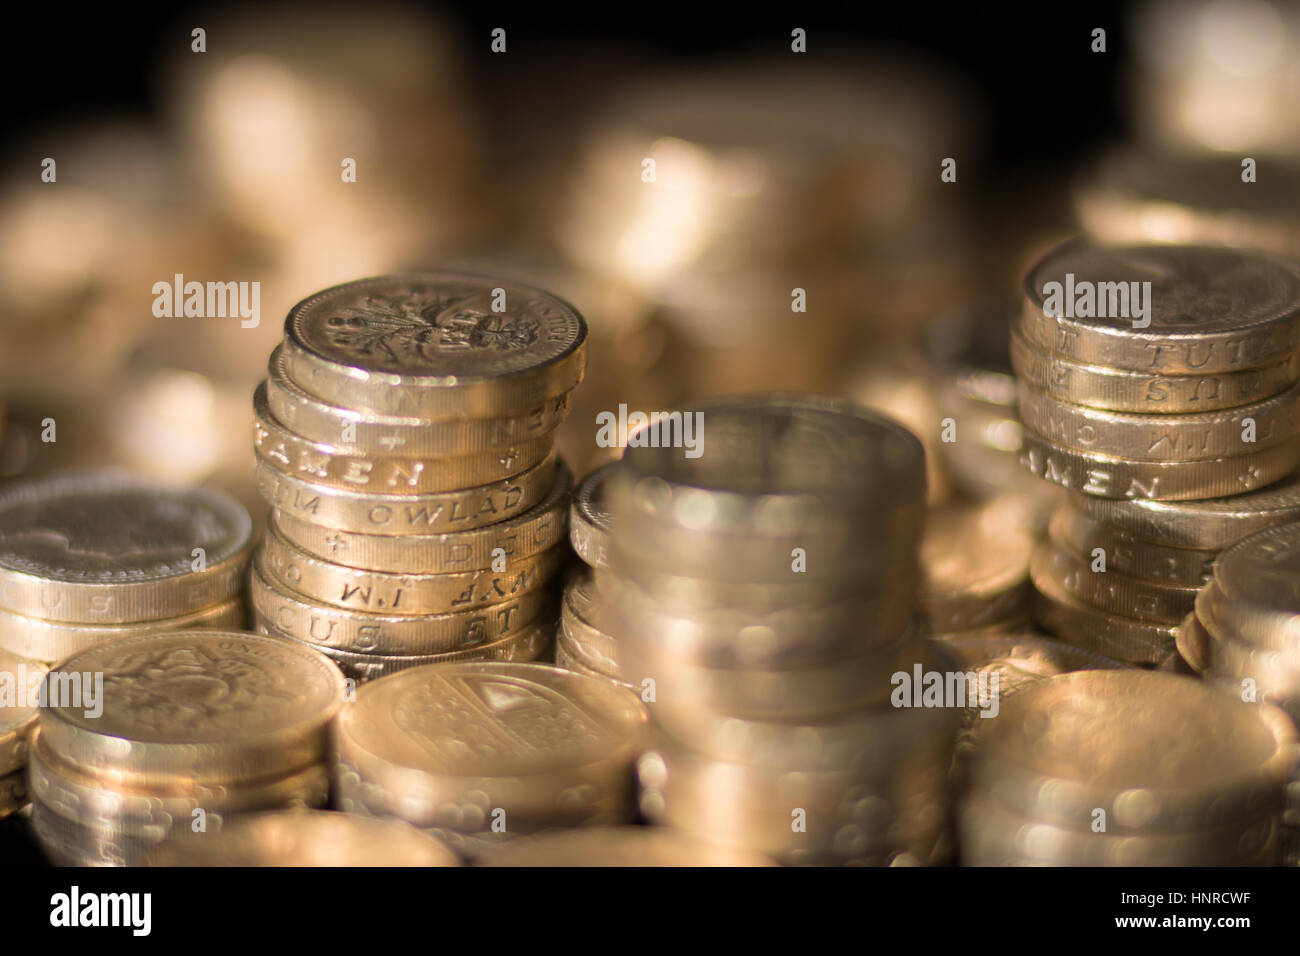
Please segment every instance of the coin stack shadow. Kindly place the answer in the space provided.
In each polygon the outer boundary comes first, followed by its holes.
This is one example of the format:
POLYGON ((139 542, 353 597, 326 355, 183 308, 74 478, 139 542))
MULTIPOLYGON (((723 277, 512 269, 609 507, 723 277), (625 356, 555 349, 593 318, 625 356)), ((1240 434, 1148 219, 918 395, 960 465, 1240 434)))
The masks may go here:
POLYGON ((565 586, 556 641, 555 661, 558 665, 579 673, 608 678, 625 687, 635 690, 623 677, 615 638, 607 622, 609 614, 604 611, 594 586, 593 568, 609 569, 610 553, 610 522, 606 497, 606 483, 614 466, 613 462, 596 469, 578 483, 570 508, 569 524, 570 542, 582 564, 571 572, 565 586))
POLYGON ((60 698, 41 708, 28 766, 33 832, 55 865, 97 866, 138 864, 176 829, 213 832, 241 813, 267 809, 324 806, 329 798, 328 727, 344 701, 344 678, 321 654, 277 639, 246 633, 197 630, 113 641, 68 658, 59 673, 102 682, 94 709, 87 710, 88 699, 60 698))
POLYGON ((638 762, 642 813, 651 821, 680 829, 699 839, 795 864, 941 862, 950 850, 948 783, 957 710, 890 707, 895 678, 921 669, 934 648, 924 640, 914 610, 925 493, 923 452, 917 439, 899 425, 834 399, 773 397, 721 400, 685 408, 680 414, 702 414, 703 453, 691 458, 675 447, 629 446, 609 475, 611 569, 595 569, 596 591, 618 643, 620 671, 648 704, 656 733, 655 747, 638 762))
MULTIPOLYGON (((1182 623, 1177 638, 1180 653, 1206 680, 1240 699, 1275 704, 1300 725, 1300 596, 1295 583, 1300 580, 1300 523, 1292 523, 1261 530, 1224 550, 1214 564, 1212 576, 1195 598, 1195 610, 1182 623)), ((1279 861, 1286 866, 1300 866, 1300 772, 1289 781, 1279 861)))
POLYGON ((1052 517, 1048 541, 1035 550, 1031 570, 1035 621, 1064 641, 1129 663, 1174 666, 1176 633, 1222 540, 1207 544, 1184 529, 1198 527, 1198 515, 1211 511, 1248 517, 1300 463, 1300 272, 1294 264, 1249 250, 1165 245, 1102 250, 1077 239, 1049 252, 1026 275, 1027 301, 1011 345, 1026 446, 1021 461, 1032 473, 1076 492, 1052 517), (1159 502, 1175 520, 1152 523, 1159 502), (1137 279, 1150 281, 1141 307, 1137 279))
POLYGON ((273 510, 251 574, 251 601, 258 630, 314 646, 335 661, 352 680, 364 681, 413 666, 462 660, 536 660, 550 648, 554 633, 556 596, 551 589, 565 559, 564 532, 572 475, 555 453, 554 430, 568 414, 570 393, 582 379, 586 325, 572 308, 539 291, 456 275, 433 273, 366 280, 328 289, 296 305, 286 319, 284 340, 271 357, 268 379, 254 396, 258 488, 273 510), (497 297, 515 311, 498 314, 497 297))
POLYGON ((960 813, 961 853, 965 865, 1156 866, 1267 865, 1277 852, 1285 783, 1295 764, 1296 733, 1288 717, 1277 708, 1247 704, 1181 675, 1133 670, 1082 670, 1033 683, 1003 702, 998 719, 979 722, 970 788, 960 813))
POLYGON ((245 508, 223 492, 209 488, 183 488, 143 480, 115 471, 75 471, 16 484, 0 493, 0 537, 7 542, 0 555, 0 649, 48 666, 96 645, 121 638, 200 627, 239 628, 245 625, 243 586, 253 538, 251 520, 245 508))

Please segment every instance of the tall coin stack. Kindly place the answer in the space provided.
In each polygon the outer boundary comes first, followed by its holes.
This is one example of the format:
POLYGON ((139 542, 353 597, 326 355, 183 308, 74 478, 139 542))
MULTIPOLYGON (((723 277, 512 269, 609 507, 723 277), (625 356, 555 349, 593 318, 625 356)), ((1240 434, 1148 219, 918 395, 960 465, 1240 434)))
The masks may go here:
POLYGON ((228 818, 251 811, 284 807, 320 807, 329 799, 328 726, 343 705, 345 683, 338 669, 319 653, 280 640, 246 633, 199 630, 113 641, 68 658, 48 681, 49 702, 41 710, 29 764, 33 830, 49 857, 57 865, 135 865, 176 829, 218 832, 228 818))
POLYGON ((960 815, 962 863, 969 865, 1158 866, 1261 865, 1271 863, 1277 846, 1285 783, 1295 764, 1296 735, 1289 719, 1278 708, 1245 704, 1185 676, 1132 670, 1083 670, 1042 680, 1003 700, 998 719, 980 722, 970 790, 960 815))
POLYGON ((554 431, 568 414, 570 394, 584 376, 586 324, 572 307, 540 290, 473 276, 432 273, 364 280, 327 289, 294 306, 286 319, 284 340, 271 357, 268 381, 254 395, 258 486, 273 510, 252 574, 252 603, 258 629, 319 648, 354 679, 365 680, 413 666, 470 659, 534 660, 549 647, 554 631, 554 598, 548 586, 562 566, 571 473, 555 456, 554 431))
POLYGON ((557 827, 608 826, 630 822, 634 814, 632 763, 645 746, 646 711, 635 695, 604 678, 584 676, 549 664, 498 662, 462 663, 404 670, 362 686, 334 728, 334 770, 338 804, 345 812, 405 821, 433 835, 466 859, 476 859, 492 848, 557 827))
POLYGON ((1160 664, 1173 656, 1177 624, 1190 608, 1210 548, 1178 550, 1177 539, 1126 534, 1079 511, 1083 498, 1116 500, 1110 512, 1136 511, 1140 501, 1193 502, 1254 494, 1291 474, 1300 462, 1300 360, 1300 267, 1262 252, 1212 247, 1156 246, 1107 249, 1072 240, 1032 266, 1025 283, 1028 300, 1011 345, 1025 442, 1021 462, 1034 474, 1077 492, 1075 502, 1053 516, 1051 539, 1034 554, 1032 570, 1036 620, 1068 642, 1133 664, 1160 664))
POLYGON ((894 677, 921 669, 928 649, 913 614, 925 496, 923 451, 903 427, 833 399, 775 396, 713 401, 681 410, 693 419, 699 443, 693 451, 663 432, 632 438, 609 480, 612 570, 595 570, 598 598, 610 612, 624 679, 640 690, 656 726, 656 745, 639 763, 642 812, 649 818, 708 842, 800 864, 934 862, 947 854, 947 776, 957 715, 954 709, 891 709, 894 677))
MULTIPOLYGON (((1265 529, 1227 548, 1214 564, 1213 575, 1196 597, 1195 612, 1185 620, 1178 636, 1179 649, 1191 666, 1230 694, 1244 700, 1275 704, 1300 724, 1300 594, 1295 586, 1300 579, 1300 522, 1265 529)), ((1289 784, 1280 858, 1285 865, 1300 866, 1300 776, 1294 776, 1289 784)))
POLYGON ((0 650, 50 665, 100 644, 121 638, 199 627, 243 627, 245 619, 242 586, 252 546, 252 523, 244 507, 223 493, 209 488, 185 489, 143 481, 113 472, 72 472, 14 485, 0 493, 0 650))
POLYGON ((622 678, 616 639, 610 632, 607 617, 594 587, 593 568, 609 569, 610 556, 610 518, 607 505, 606 483, 614 467, 612 463, 596 469, 577 484, 570 509, 569 524, 570 542, 583 565, 572 572, 565 586, 556 645, 556 664, 576 672, 608 678, 629 688, 633 687, 622 678))

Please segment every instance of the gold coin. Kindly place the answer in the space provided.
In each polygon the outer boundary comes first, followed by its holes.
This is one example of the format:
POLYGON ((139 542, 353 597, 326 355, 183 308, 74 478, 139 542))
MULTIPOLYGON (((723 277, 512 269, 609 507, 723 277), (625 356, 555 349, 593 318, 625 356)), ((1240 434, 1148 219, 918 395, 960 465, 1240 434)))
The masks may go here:
POLYGON ((590 651, 571 641, 562 630, 557 636, 554 650, 556 666, 588 676, 609 680, 620 686, 637 693, 640 689, 619 678, 616 663, 608 659, 596 658, 590 651))
POLYGON ((25 771, 19 770, 0 776, 0 820, 20 810, 30 802, 27 789, 26 776, 25 771))
POLYGON ((1167 547, 1146 541, 1089 518, 1071 506, 1058 509, 1054 514, 1049 525, 1049 537, 1064 550, 1091 565, 1099 556, 1104 558, 1106 568, 1134 578, 1167 584, 1198 587, 1209 578, 1217 551, 1167 547))
POLYGON ((169 840, 150 855, 144 865, 172 867, 241 867, 264 866, 287 867, 415 867, 460 865, 456 856, 438 841, 401 822, 377 820, 355 815, 318 811, 282 811, 245 816, 230 822, 215 833, 183 833, 169 840))
POLYGON ((923 580, 919 601, 934 631, 944 632, 985 627, 1021 615, 1027 606, 1029 562, 1034 540, 1026 529, 1006 525, 1004 512, 997 502, 976 506, 958 506, 930 510, 920 551, 923 580))
POLYGON ((762 867, 775 865, 772 860, 761 855, 730 850, 695 840, 670 830, 644 827, 610 827, 558 832, 539 836, 503 847, 485 856, 477 866, 537 867, 762 867))
POLYGON ((546 550, 565 539, 565 523, 573 475, 563 462, 557 462, 555 479, 546 498, 527 511, 500 522, 475 529, 441 534, 397 535, 362 534, 326 528, 282 511, 273 513, 275 525, 285 539, 302 550, 350 567, 392 573, 408 573, 413 567, 432 573, 458 573, 490 568, 502 555, 514 562, 546 550))
POLYGON ((1180 625, 1175 641, 1178 654, 1196 674, 1204 675, 1209 665, 1209 636, 1193 612, 1189 614, 1180 625))
POLYGON ((579 558, 592 567, 609 567, 610 517, 606 500, 605 486, 615 463, 610 463, 594 470, 579 482, 575 490, 570 510, 569 530, 572 547, 579 558))
POLYGON ((225 494, 211 489, 182 489, 138 480, 113 472, 77 472, 16 485, 0 493, 0 608, 18 615, 54 622, 87 625, 126 624, 192 614, 236 597, 252 546, 252 526, 247 510, 225 494))
POLYGON ((1045 547, 1046 554, 1041 567, 1075 599, 1106 612, 1145 621, 1175 625, 1192 609, 1199 587, 1145 581, 1108 568, 1103 571, 1094 570, 1095 565, 1068 552, 1054 542, 1045 547))
POLYGON ((40 689, 47 671, 44 665, 0 650, 0 778, 22 770, 25 764, 30 739, 36 725, 39 711, 40 689))
MULTIPOLYGON (((1226 549, 1215 562, 1214 575, 1217 593, 1202 594, 1200 600, 1211 604, 1223 625, 1248 644, 1298 654, 1300 648, 1300 521, 1258 532, 1226 549)), ((1202 622, 1209 626, 1208 617, 1201 615, 1202 622)))
POLYGON ((51 753, 93 775, 176 777, 206 783, 232 783, 277 775, 322 759, 326 748, 326 729, 343 704, 343 676, 326 658, 310 650, 256 634, 214 631, 194 631, 120 640, 85 651, 62 662, 59 673, 102 676, 102 692, 96 695, 103 712, 86 709, 88 701, 65 700, 42 709, 39 722, 41 740, 51 753))

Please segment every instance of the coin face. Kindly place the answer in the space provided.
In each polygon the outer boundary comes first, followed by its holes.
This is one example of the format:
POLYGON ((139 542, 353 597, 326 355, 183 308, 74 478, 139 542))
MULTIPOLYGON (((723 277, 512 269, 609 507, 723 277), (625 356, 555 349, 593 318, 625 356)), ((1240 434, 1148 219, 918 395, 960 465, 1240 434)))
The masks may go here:
POLYGON ((314 357, 339 365, 396 376, 441 379, 444 386, 501 378, 555 364, 574 354, 586 339, 586 325, 576 311, 559 299, 533 288, 473 276, 434 273, 425 275, 379 277, 334 287, 304 300, 292 309, 285 323, 286 338, 314 357))
POLYGON ((1225 550, 1215 562, 1214 576, 1226 600, 1250 609, 1292 615, 1300 611, 1300 521, 1261 531, 1225 550))
POLYGON ((458 777, 518 776, 595 763, 620 751, 641 732, 647 716, 636 696, 608 682, 540 664, 477 663, 415 668, 382 678, 359 689, 356 702, 343 713, 339 726, 341 737, 389 764, 458 777))
POLYGON ((95 624, 177 616, 233 597, 238 588, 227 586, 231 574, 236 578, 251 545, 252 523, 244 508, 224 494, 208 489, 182 490, 136 480, 116 473, 86 472, 19 485, 0 495, 0 608, 45 619, 95 624), (190 588, 206 575, 211 587, 190 588))

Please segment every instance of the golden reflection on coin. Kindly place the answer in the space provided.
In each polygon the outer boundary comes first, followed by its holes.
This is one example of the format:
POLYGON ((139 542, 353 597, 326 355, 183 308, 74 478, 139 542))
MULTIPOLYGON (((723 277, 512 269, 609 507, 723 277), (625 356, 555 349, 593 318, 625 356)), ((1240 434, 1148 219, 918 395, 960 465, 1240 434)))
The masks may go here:
POLYGON ((482 866, 552 867, 756 867, 775 866, 774 861, 759 854, 725 848, 697 841, 676 831, 652 827, 601 827, 543 834, 493 851, 476 864, 482 866))

